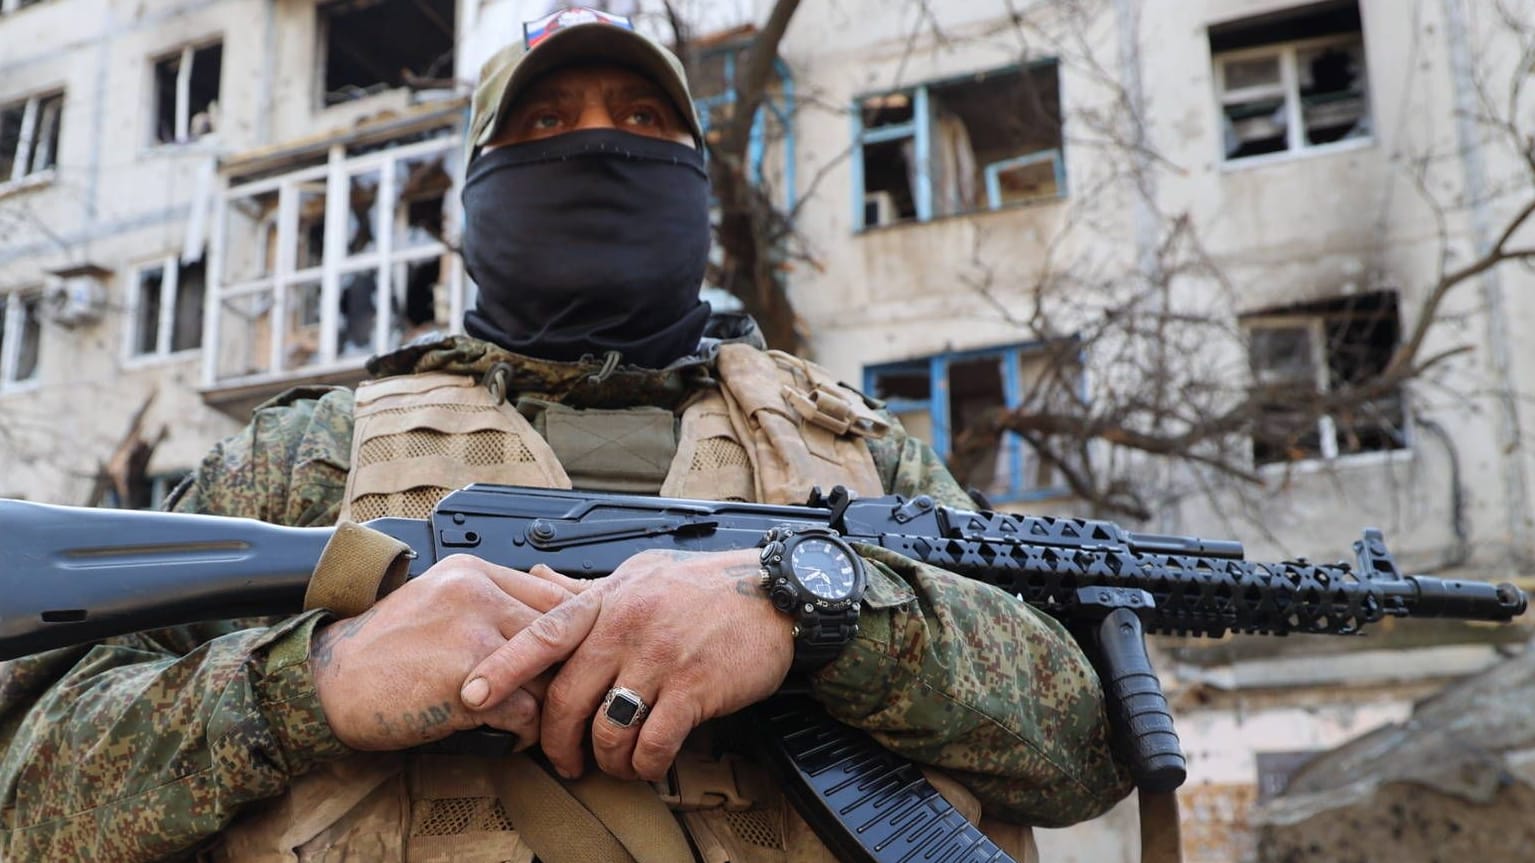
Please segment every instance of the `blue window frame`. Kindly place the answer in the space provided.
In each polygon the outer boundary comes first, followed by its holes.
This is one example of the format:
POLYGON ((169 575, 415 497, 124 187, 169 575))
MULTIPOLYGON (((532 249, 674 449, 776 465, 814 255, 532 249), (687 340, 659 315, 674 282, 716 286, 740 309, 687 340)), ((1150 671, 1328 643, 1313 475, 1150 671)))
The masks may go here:
POLYGON ((1057 199, 1067 194, 1057 63, 1046 61, 1021 68, 1013 67, 858 98, 852 109, 854 224, 857 229, 999 209, 1017 204, 1057 199))
POLYGON ((863 377, 864 390, 885 401, 910 433, 927 441, 950 464, 963 487, 980 489, 992 503, 1029 501, 1063 495, 1067 491, 1054 472, 1015 434, 1005 433, 992 449, 976 454, 965 464, 953 464, 954 440, 985 413, 999 407, 1018 408, 1029 399, 1031 381, 1036 381, 1050 359, 1038 342, 951 353, 865 367, 863 377))
MULTIPOLYGON (((774 58, 774 72, 779 80, 776 92, 771 91, 759 107, 750 132, 747 156, 751 183, 761 186, 764 178, 764 169, 771 145, 777 143, 782 149, 783 190, 782 205, 784 212, 792 212, 796 203, 795 180, 795 140, 792 119, 795 108, 795 86, 791 72, 781 59, 774 58)), ((694 101, 705 136, 716 134, 713 129, 733 114, 736 101, 736 73, 738 65, 746 59, 749 42, 732 42, 705 50, 699 56, 695 74, 694 101)))

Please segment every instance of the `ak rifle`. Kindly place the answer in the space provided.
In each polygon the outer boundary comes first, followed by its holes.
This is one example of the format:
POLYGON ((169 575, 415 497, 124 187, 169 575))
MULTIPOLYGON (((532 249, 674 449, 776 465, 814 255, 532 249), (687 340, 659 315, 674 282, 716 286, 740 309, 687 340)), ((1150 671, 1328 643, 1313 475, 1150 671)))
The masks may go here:
MULTIPOLYGON (((571 577, 601 577, 647 548, 699 552, 752 548, 775 525, 830 527, 850 542, 871 544, 997 587, 1064 623, 1092 660, 1103 684, 1117 750, 1142 790, 1165 793, 1183 783, 1186 765, 1167 703, 1144 647, 1146 633, 1217 636, 1230 632, 1274 636, 1296 633, 1351 635, 1386 617, 1427 617, 1506 622, 1526 611, 1526 596, 1512 585, 1401 574, 1378 531, 1370 529, 1354 545, 1354 563, 1247 562, 1240 542, 1132 532, 1108 521, 1007 514, 942 506, 925 496, 855 498, 842 489, 815 493, 805 506, 721 502, 475 484, 445 496, 428 519, 380 518, 365 525, 403 541, 414 553, 408 575, 415 578, 443 557, 464 552, 518 570, 542 563, 571 577)), ((214 516, 74 508, 0 499, 0 660, 149 629, 202 621, 296 613, 332 528, 295 528, 214 516)), ((842 858, 863 861, 905 861, 909 855, 963 853, 953 859, 1005 859, 924 781, 915 767, 799 701, 785 697, 758 707, 795 804, 842 858)))

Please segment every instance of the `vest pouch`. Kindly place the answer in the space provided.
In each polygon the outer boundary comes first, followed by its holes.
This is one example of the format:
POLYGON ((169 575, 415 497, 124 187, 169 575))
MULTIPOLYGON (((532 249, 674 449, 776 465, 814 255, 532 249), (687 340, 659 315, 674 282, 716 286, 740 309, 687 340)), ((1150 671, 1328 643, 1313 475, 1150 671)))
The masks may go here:
POLYGON ((383 515, 425 519, 445 494, 472 483, 480 482, 550 488, 571 488, 570 480, 547 443, 513 407, 504 404, 471 376, 450 373, 424 373, 366 382, 357 388, 352 459, 340 520, 366 521, 383 515))
POLYGON ((545 439, 574 486, 585 489, 638 494, 654 494, 663 486, 677 450, 676 418, 670 410, 650 405, 623 409, 580 409, 528 397, 518 399, 517 409, 545 439))
POLYGON ((666 481, 659 494, 666 497, 744 502, 756 502, 752 462, 746 447, 737 439, 726 400, 718 390, 704 390, 682 412, 677 452, 666 481))
POLYGON ((843 486, 861 496, 879 496, 884 489, 864 438, 882 436, 888 427, 865 407, 859 394, 835 384, 824 369, 782 352, 764 352, 742 344, 724 344, 719 349, 718 372, 736 436, 745 447, 754 467, 757 501, 771 503, 804 504, 812 488, 843 486))

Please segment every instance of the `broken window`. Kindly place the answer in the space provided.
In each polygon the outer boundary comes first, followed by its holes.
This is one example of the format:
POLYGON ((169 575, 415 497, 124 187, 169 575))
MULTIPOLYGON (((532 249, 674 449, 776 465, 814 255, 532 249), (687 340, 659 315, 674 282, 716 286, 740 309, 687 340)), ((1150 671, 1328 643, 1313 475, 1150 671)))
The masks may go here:
POLYGON ((856 106, 859 132, 855 170, 858 177, 857 224, 864 228, 997 209, 1016 204, 1057 198, 1066 194, 1057 67, 1053 62, 1029 67, 971 75, 959 81, 930 84, 907 90, 863 97, 856 106))
POLYGON ((345 0, 318 7, 319 25, 324 47, 322 105, 330 106, 394 88, 442 86, 445 79, 451 88, 454 65, 455 27, 455 4, 452 0, 345 0))
POLYGON ((721 128, 734 117, 736 98, 736 71, 746 60, 754 28, 747 27, 714 36, 691 40, 687 46, 690 52, 690 88, 700 120, 706 135, 711 141, 718 142, 721 128))
POLYGON ((63 105, 63 93, 38 96, 0 106, 0 185, 50 170, 56 166, 63 105))
POLYGON ((1396 292, 1380 291, 1244 316, 1242 323, 1248 337, 1249 357, 1259 397, 1257 422, 1253 434, 1254 461, 1258 464, 1299 461, 1405 448, 1407 444, 1405 403, 1401 389, 1318 414, 1318 398, 1339 389, 1368 383, 1386 369, 1401 337, 1396 292))
POLYGON ((1372 135, 1362 29, 1357 1, 1323 3, 1212 27, 1209 36, 1222 121, 1224 154, 1228 162, 1273 153, 1299 151, 1372 135))
POLYGON ((199 348, 202 340, 203 314, 206 284, 204 263, 200 260, 188 263, 172 258, 139 268, 130 289, 130 328, 129 341, 131 355, 136 357, 163 356, 199 348))
MULTIPOLYGON (((748 181, 770 197, 778 199, 777 205, 785 214, 795 211, 794 164, 795 139, 792 118, 796 107, 792 78, 781 58, 774 57, 774 67, 748 132, 746 155, 748 181)), ((717 146, 722 142, 724 131, 737 115, 737 76, 743 72, 756 30, 751 24, 688 40, 686 59, 693 102, 706 142, 717 146)), ((710 159, 711 188, 722 182, 718 177, 729 168, 725 160, 710 159)), ((711 224, 719 225, 720 213, 717 208, 711 212, 711 224)))
POLYGON ((943 355, 917 360, 869 367, 864 371, 865 389, 884 401, 910 434, 929 443, 947 461, 962 486, 980 491, 989 501, 1002 502, 1036 499, 1063 493, 1056 473, 1018 436, 1007 432, 998 439, 978 442, 966 439, 966 433, 999 408, 1015 408, 1037 400, 1044 377, 1052 373, 1051 363, 1060 359, 1034 344, 943 355), (963 452, 954 452, 958 443, 964 443, 963 452))
POLYGON ((427 331, 447 328, 454 302, 449 284, 458 277, 444 235, 445 207, 452 198, 455 146, 449 130, 443 129, 434 137, 348 156, 338 147, 327 163, 243 184, 235 180, 222 205, 221 264, 217 290, 215 383, 266 374, 325 368, 390 350, 427 331))
POLYGON ((187 46, 171 55, 160 59, 154 65, 155 122, 154 141, 162 144, 194 141, 214 131, 219 96, 222 53, 221 42, 201 47, 187 46))
POLYGON ((40 347, 42 294, 38 291, 18 291, 0 295, 0 391, 31 383, 37 378, 40 347))

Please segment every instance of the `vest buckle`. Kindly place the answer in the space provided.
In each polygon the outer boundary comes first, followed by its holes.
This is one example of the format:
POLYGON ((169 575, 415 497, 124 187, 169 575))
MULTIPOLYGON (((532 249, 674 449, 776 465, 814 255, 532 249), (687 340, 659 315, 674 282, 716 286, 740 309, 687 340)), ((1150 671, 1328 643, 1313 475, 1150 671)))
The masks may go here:
POLYGON ((671 810, 683 812, 723 808, 729 811, 744 811, 755 806, 757 795, 752 793, 748 775, 754 767, 738 754, 728 753, 716 758, 703 753, 682 751, 678 756, 664 781, 653 783, 661 799, 671 810))
POLYGON ((829 431, 838 436, 849 435, 877 438, 883 437, 888 431, 888 424, 870 412, 860 410, 834 390, 824 384, 817 383, 812 391, 806 392, 787 385, 783 387, 783 398, 804 420, 829 431))

